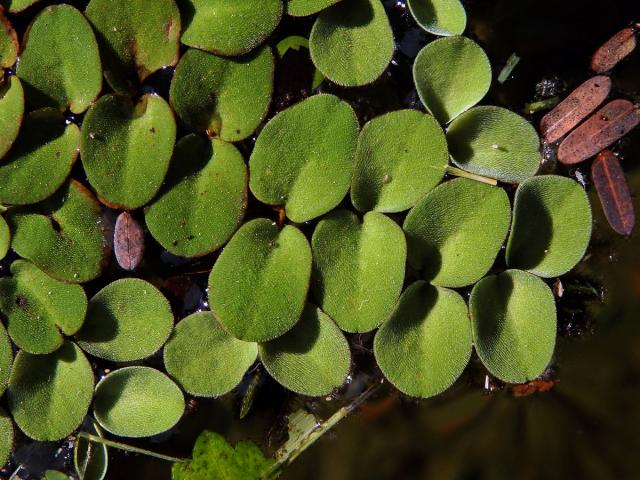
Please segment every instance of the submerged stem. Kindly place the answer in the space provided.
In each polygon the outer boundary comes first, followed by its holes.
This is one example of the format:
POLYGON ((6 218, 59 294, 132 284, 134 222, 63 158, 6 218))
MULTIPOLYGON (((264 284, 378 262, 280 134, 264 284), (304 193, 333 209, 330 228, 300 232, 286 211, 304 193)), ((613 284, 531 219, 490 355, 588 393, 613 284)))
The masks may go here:
POLYGON ((113 448, 140 454, 152 457, 171 462, 186 462, 188 459, 179 458, 166 455, 129 445, 105 439, 101 437, 84 432, 79 432, 77 436, 79 438, 84 438, 92 442, 100 443, 113 448))
POLYGON ((446 173, 455 176, 469 179, 495 186, 497 184, 497 180, 492 178, 487 177, 471 173, 450 165, 446 166, 446 173))

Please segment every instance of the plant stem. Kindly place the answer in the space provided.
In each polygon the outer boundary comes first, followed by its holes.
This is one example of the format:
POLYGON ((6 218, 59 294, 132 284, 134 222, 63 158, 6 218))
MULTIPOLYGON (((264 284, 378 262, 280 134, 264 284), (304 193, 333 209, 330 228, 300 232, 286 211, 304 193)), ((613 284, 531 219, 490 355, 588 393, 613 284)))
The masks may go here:
POLYGON ((459 177, 466 178, 484 183, 491 185, 497 185, 497 180, 492 178, 487 177, 471 173, 455 167, 448 165, 446 168, 446 173, 459 177))
POLYGON ((113 448, 140 454, 152 457, 171 462, 186 462, 188 459, 178 458, 158 453, 144 449, 113 441, 102 438, 101 437, 84 432, 79 432, 77 436, 79 438, 84 438, 92 442, 100 443, 113 448))

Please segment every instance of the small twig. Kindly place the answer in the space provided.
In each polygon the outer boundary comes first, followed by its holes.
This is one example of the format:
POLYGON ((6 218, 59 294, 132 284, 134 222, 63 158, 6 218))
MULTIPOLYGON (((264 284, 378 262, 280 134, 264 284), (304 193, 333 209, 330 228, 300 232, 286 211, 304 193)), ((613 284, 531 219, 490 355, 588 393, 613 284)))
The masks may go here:
POLYGON ((448 165, 446 168, 446 173, 459 177, 465 178, 477 181, 488 184, 493 186, 497 185, 497 180, 492 178, 487 177, 471 173, 455 167, 448 165))
POLYGON ((147 456, 152 457, 171 462, 187 462, 188 459, 174 457, 158 453, 144 449, 113 441, 105 439, 101 437, 84 432, 79 432, 77 436, 79 438, 84 438, 90 441, 103 444, 109 447, 140 454, 147 456))

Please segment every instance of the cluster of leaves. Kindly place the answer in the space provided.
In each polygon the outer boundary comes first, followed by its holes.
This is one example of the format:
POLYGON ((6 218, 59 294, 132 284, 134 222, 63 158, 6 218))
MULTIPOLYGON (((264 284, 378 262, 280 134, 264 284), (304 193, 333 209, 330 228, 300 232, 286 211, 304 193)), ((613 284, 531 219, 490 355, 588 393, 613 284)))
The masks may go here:
MULTIPOLYGON (((539 136, 525 119, 501 106, 477 106, 492 85, 491 65, 481 47, 463 35, 467 16, 458 0, 408 0, 413 16, 425 30, 444 37, 428 43, 415 59, 414 84, 427 112, 401 109, 372 119, 361 128, 351 104, 333 95, 318 93, 267 119, 273 93, 275 57, 267 41, 283 15, 317 15, 308 42, 311 60, 326 80, 349 87, 372 83, 389 67, 395 41, 381 0, 274 0, 91 0, 84 13, 67 4, 46 7, 33 19, 20 45, 9 21, 2 15, 2 64, 10 68, 20 56, 15 75, 8 75, 0 93, 0 202, 8 207, 0 224, 0 257, 11 247, 20 258, 11 264, 11 276, 0 279, 0 306, 8 334, 0 326, 0 379, 14 423, 35 440, 59 440, 76 430, 93 404, 93 417, 108 432, 123 437, 146 437, 166 431, 177 423, 184 412, 184 393, 213 398, 233 390, 258 358, 273 378, 290 390, 309 396, 326 395, 344 383, 352 364, 346 333, 376 331, 374 355, 385 377, 403 393, 424 398, 443 392, 460 376, 475 348, 490 373, 507 382, 523 382, 537 377, 552 359, 556 328, 555 300, 544 279, 567 273, 583 256, 591 235, 591 211, 584 189, 571 179, 554 175, 536 176, 541 161, 539 136), (222 249, 209 275, 209 310, 192 314, 176 324, 168 301, 156 287, 143 279, 125 278, 110 283, 88 300, 81 284, 99 277, 110 255, 102 213, 104 207, 128 211, 142 208, 148 233, 171 254, 194 258, 222 249), (88 356, 122 364, 141 361, 164 348, 165 372, 141 365, 119 367, 96 383, 88 356), (175 66, 168 99, 141 91, 142 82, 159 68, 175 66), (259 217, 244 222, 250 192, 256 200, 281 212, 281 222, 259 217), (260 129, 247 165, 235 144, 260 129), (79 156, 88 186, 69 175, 79 156), (491 270, 506 241, 506 269, 491 270), (444 181, 450 161, 465 178, 444 181), (298 224, 317 220, 310 242, 298 224), (500 183, 517 185, 513 207, 500 183), (80 128, 62 113, 85 114, 80 128), (472 287, 468 305, 456 288, 472 287), (178 126, 190 132, 176 142, 178 126)), ((0 410, 0 462, 11 449, 12 421, 0 410)), ((18 12, 35 1, 8 1, 9 12, 18 12)), ((200 447, 222 446, 207 436, 200 447)))

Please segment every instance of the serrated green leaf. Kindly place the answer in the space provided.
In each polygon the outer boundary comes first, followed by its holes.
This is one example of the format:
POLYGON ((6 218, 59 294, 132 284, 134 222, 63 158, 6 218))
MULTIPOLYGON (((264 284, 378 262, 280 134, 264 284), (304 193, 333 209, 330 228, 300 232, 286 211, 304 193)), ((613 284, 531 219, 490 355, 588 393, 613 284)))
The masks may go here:
POLYGON ((351 179, 358 132, 358 121, 352 108, 345 102, 332 95, 320 94, 311 97, 281 112, 268 122, 258 137, 250 159, 250 189, 257 199, 264 203, 284 206, 287 215, 292 221, 300 223, 324 214, 337 206, 347 193, 351 179))
POLYGON ((441 393, 451 386, 462 373, 470 358, 472 349, 472 335, 465 302, 459 294, 446 288, 432 286, 423 281, 417 281, 407 288, 401 297, 397 307, 387 322, 382 325, 374 340, 374 351, 376 360, 384 375, 390 382, 405 394, 416 397, 427 398, 441 393))
POLYGON ((186 257, 201 256, 216 250, 229 240, 242 221, 247 205, 247 169, 241 154, 233 145, 217 140, 210 141, 193 134, 182 138, 177 144, 165 184, 156 198, 145 211, 145 221, 153 237, 165 248, 174 254, 186 257))
POLYGON ((31 263, 23 260, 15 260, 11 266, 12 277, 0 277, 0 310, 6 319, 8 332, 15 344, 26 352, 34 354, 45 354, 53 352, 63 344, 64 339, 63 335, 73 335, 81 328, 87 309, 87 298, 81 286, 65 283, 51 278, 31 263))
POLYGON ((410 211, 405 220, 403 228, 407 237, 408 249, 408 263, 415 269, 421 271, 425 279, 436 285, 450 287, 460 287, 473 284, 487 273, 494 261, 506 237, 510 222, 511 211, 508 197, 503 189, 468 179, 459 178, 444 183, 429 193, 410 211))
POLYGON ((104 63, 104 76, 111 87, 118 93, 135 93, 139 83, 143 81, 151 74, 163 67, 176 65, 179 55, 179 41, 181 29, 180 14, 174 0, 91 0, 85 12, 98 35, 100 50, 104 63))
POLYGON ((8 460, 13 447, 14 436, 13 423, 11 419, 4 409, 0 407, 0 464, 5 465, 8 460))
POLYGON ((309 39, 311 57, 315 65, 322 74, 336 84, 344 86, 358 86, 372 83, 383 73, 391 61, 394 50, 393 34, 384 8, 380 0, 349 0, 340 2, 320 14, 313 26, 309 39))
POLYGON ((297 17, 309 16, 319 12, 341 1, 342 0, 288 0, 286 4, 286 14, 297 17))
POLYGON ((544 282, 534 275, 518 270, 508 270, 500 274, 489 276, 483 279, 474 286, 469 301, 469 307, 472 323, 475 348, 482 362, 493 375, 506 382, 523 383, 532 380, 541 374, 550 361, 553 353, 556 335, 556 308, 552 292, 544 282))
POLYGON ((242 55, 252 50, 264 42, 275 29, 279 23, 283 13, 284 7, 282 0, 246 0, 230 2, 226 0, 178 0, 182 15, 184 30, 180 41, 185 45, 218 54, 228 56, 242 55))
POLYGON ((432 34, 444 36, 458 35, 462 34, 466 27, 467 18, 464 7, 459 0, 408 0, 407 4, 412 15, 420 27, 432 34))
POLYGON ((150 367, 135 366, 118 369, 109 374, 98 383, 95 390, 94 407, 94 415, 99 424, 106 430, 116 435, 126 437, 149 437, 163 432, 173 427, 181 418, 185 409, 184 397, 180 389, 171 379, 161 372, 150 367))
POLYGON ((8 384, 13 360, 13 352, 11 343, 3 324, 0 321, 0 397, 4 393, 5 389, 8 384))
POLYGON ((62 111, 68 108, 74 113, 83 113, 98 95, 102 87, 101 62, 96 39, 90 25, 81 12, 69 5, 62 4, 47 7, 38 14, 28 28, 24 39, 16 74, 22 79, 28 104, 33 108, 54 107, 62 111))
POLYGON ((144 359, 159 350, 167 340, 173 328, 173 315, 168 301, 160 291, 147 281, 134 278, 126 278, 114 281, 106 286, 90 299, 85 323, 76 336, 78 344, 87 352, 96 357, 117 362, 124 362, 144 359))
POLYGON ((66 125, 63 115, 55 109, 46 108, 31 112, 26 115, 20 132, 12 148, 0 163, 0 183, 3 187, 0 191, 0 202, 17 205, 33 204, 46 199, 62 186, 69 174, 78 154, 80 135, 78 127, 74 124, 66 125))
POLYGON ((542 277, 555 277, 570 271, 582 258, 590 241, 592 226, 592 217, 590 204, 584 189, 572 179, 553 175, 544 175, 531 178, 520 184, 515 194, 512 231, 507 245, 506 256, 507 264, 511 267, 523 269, 542 277))
POLYGON ((446 139, 440 126, 433 117, 414 110, 400 110, 377 117, 365 124, 359 136, 351 192, 351 201, 359 211, 375 210, 383 212, 399 212, 414 206, 416 202, 437 185, 442 180, 449 159, 446 139))
POLYGON ((18 427, 30 438, 41 441, 52 441, 59 440, 67 436, 79 426, 87 412, 92 398, 94 380, 91 366, 79 347, 73 343, 66 341, 61 348, 48 355, 33 355, 20 350, 16 356, 7 391, 9 409, 18 427))
POLYGON ((10 248, 11 234, 9 227, 5 219, 0 215, 0 261, 4 258, 8 252, 9 248, 10 248))
POLYGON ((279 477, 274 460, 266 458, 260 449, 253 443, 248 441, 238 442, 234 448, 219 434, 204 430, 197 439, 193 449, 193 459, 186 463, 182 462, 173 464, 172 471, 172 480, 274 480, 279 477))
POLYGON ((312 248, 314 263, 312 282, 313 293, 320 306, 336 323, 342 329, 349 332, 366 332, 374 329, 386 319, 393 309, 402 289, 405 274, 406 242, 401 228, 392 220, 380 213, 368 212, 361 221, 355 214, 345 210, 338 210, 331 213, 318 223, 312 238, 312 248))
POLYGON ((464 113, 452 122, 447 131, 447 138, 453 163, 467 171, 508 183, 519 183, 534 175, 539 169, 541 158, 539 137, 533 126, 524 118, 504 108, 493 106, 478 106, 464 113))
POLYGON ((349 345, 344 335, 333 321, 315 305, 307 304, 298 323, 286 334, 276 339, 259 345, 259 356, 265 368, 273 378, 290 390, 307 396, 320 396, 327 395, 343 384, 350 370, 351 356, 349 345))
POLYGON ((34 207, 13 210, 6 216, 13 233, 12 246, 18 255, 33 262, 36 266, 54 278, 73 283, 85 282, 100 276, 107 254, 104 235, 101 224, 101 211, 98 203, 89 190, 75 180, 71 180, 52 197, 34 207))
POLYGON ((0 85, 0 167, 4 162, 4 157, 11 147, 18 136, 19 131, 24 115, 24 94, 21 82, 18 77, 12 76, 4 83, 0 85))
POLYGON ((425 107, 444 125, 480 101, 488 91, 491 83, 491 66, 484 50, 469 38, 458 36, 452 36, 434 41, 428 44, 418 53, 413 66, 413 76, 416 88, 420 98, 425 107))
POLYGON ((6 17, 2 8, 0 6, 0 68, 11 68, 15 63, 19 49, 19 43, 17 35, 10 22, 6 17))
POLYGON ((236 58, 226 58, 195 49, 189 49, 180 59, 171 84, 170 95, 171 104, 178 116, 189 129, 231 142, 240 141, 250 136, 264 119, 268 111, 273 89, 275 63, 270 47, 265 46, 247 56, 236 58))
POLYGON ((130 98, 116 95, 104 95, 88 111, 83 122, 80 148, 82 162, 89 181, 96 191, 100 199, 111 205, 128 209, 134 209, 142 206, 152 199, 159 189, 164 179, 170 162, 176 135, 176 126, 171 108, 160 96, 146 94, 135 104, 130 98))
POLYGON ((209 276, 209 297, 211 309, 226 330, 239 339, 247 341, 267 341, 286 333, 297 322, 304 307, 311 271, 311 250, 306 238, 297 228, 288 225, 281 229, 268 219, 260 218, 246 223, 241 227, 221 253, 209 276))
MULTIPOLYGON (((80 480, 101 480, 105 477, 108 466, 108 453, 107 446, 102 443, 93 442, 82 436, 77 436, 74 444, 73 457, 75 470, 80 480)), ((90 418, 86 418, 82 429, 90 434, 103 437, 102 432, 97 423, 90 418)))
POLYGON ((256 360, 258 348, 255 343, 238 340, 225 331, 211 312, 197 312, 187 317, 178 323, 172 336, 164 347, 164 362, 167 372, 190 394, 203 397, 217 397, 230 391, 238 385, 249 368, 256 360))

